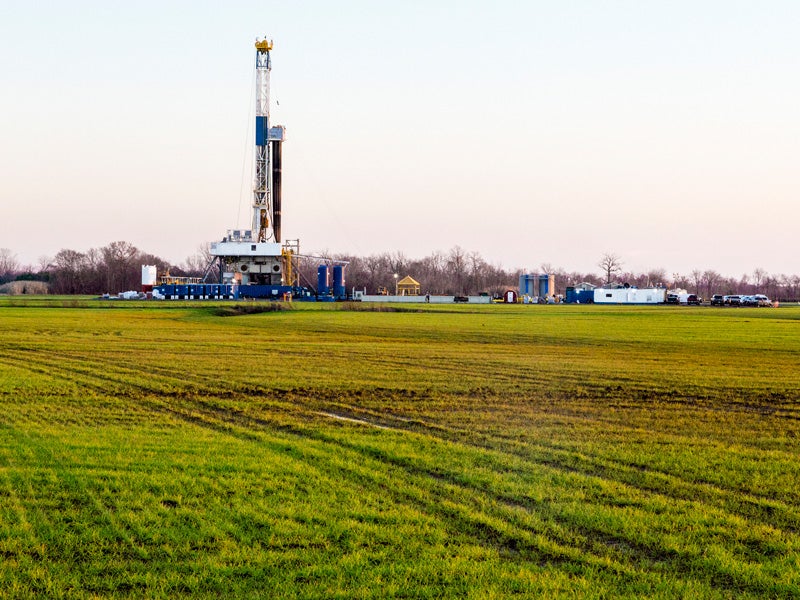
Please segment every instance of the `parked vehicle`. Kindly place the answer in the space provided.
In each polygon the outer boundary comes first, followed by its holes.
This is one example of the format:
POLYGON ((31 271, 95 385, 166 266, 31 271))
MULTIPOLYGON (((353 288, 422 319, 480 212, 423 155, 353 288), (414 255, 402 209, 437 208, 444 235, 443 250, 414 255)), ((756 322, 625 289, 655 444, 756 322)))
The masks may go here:
POLYGON ((666 297, 666 303, 669 304, 678 304, 679 302, 679 298, 678 294, 672 293, 668 293, 666 297))
POLYGON ((748 295, 743 295, 740 302, 741 306, 757 306, 757 302, 754 296, 748 295))
POLYGON ((689 294, 686 300, 687 305, 700 305, 702 301, 701 297, 700 299, 696 294, 689 294))
POLYGON ((730 295, 725 297, 725 304, 729 306, 741 306, 741 295, 730 295))
POLYGON ((757 294, 753 297, 756 302, 756 306, 763 307, 768 307, 772 306, 772 301, 765 295, 761 294, 757 294))
POLYGON ((722 295, 718 294, 714 294, 712 297, 710 302, 711 306, 723 306, 725 303, 725 297, 722 295))

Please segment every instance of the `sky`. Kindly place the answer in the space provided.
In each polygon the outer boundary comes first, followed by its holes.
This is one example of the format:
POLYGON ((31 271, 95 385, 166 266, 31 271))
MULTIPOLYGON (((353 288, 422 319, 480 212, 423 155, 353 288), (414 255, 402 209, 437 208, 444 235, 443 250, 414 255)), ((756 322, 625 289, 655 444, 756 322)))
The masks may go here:
POLYGON ((800 218, 798 158, 800 154, 800 3, 793 1, 472 1, 468 0, 340 1, 33 1, 3 0, 0 11, 0 247, 10 248, 23 263, 35 265, 66 247, 82 251, 121 239, 178 264, 229 229, 249 227, 252 173, 255 38, 272 38, 272 122, 287 127, 283 156, 283 237, 301 239, 301 251, 364 254, 398 251, 413 259, 459 246, 503 267, 535 271, 543 264, 597 274, 602 253, 614 252, 630 271, 663 268, 668 274, 710 269, 735 277, 761 268, 772 274, 800 272, 795 246, 800 218))

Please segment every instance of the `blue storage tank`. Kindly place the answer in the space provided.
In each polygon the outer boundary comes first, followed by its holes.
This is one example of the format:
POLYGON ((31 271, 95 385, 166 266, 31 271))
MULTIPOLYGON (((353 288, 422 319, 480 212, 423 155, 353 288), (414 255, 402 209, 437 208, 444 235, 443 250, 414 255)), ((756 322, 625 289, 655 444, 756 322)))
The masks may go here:
POLYGON ((329 293, 328 274, 328 265, 319 265, 318 270, 317 291, 318 295, 326 295, 329 293))
POLYGON ((537 295, 535 283, 536 283, 536 276, 531 274, 521 274, 519 280, 519 296, 533 296, 537 295))
POLYGON ((553 292, 549 288, 550 276, 546 274, 539 276, 539 291, 538 295, 541 297, 545 297, 551 294, 553 292))
POLYGON ((346 292, 344 276, 344 267, 341 265, 337 265, 333 267, 333 294, 336 299, 346 299, 346 292))

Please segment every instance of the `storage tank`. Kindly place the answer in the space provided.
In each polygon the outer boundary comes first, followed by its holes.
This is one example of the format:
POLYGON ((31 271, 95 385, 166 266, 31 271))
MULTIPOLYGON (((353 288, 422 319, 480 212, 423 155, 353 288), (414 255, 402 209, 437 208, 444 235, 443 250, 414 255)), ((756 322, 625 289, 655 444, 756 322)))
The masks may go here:
POLYGON ((519 296, 536 296, 537 292, 535 283, 536 281, 536 275, 530 274, 521 274, 519 280, 519 296))
POLYGON ((555 289, 554 274, 541 274, 538 278, 538 296, 542 297, 553 296, 555 293, 555 289))
POLYGON ((344 274, 344 267, 341 265, 337 265, 333 267, 333 294, 336 299, 346 299, 346 292, 344 274))
POLYGON ((318 295, 326 295, 329 293, 328 272, 328 265, 319 265, 318 270, 317 291, 318 295))
POLYGON ((142 265, 142 291, 145 292, 151 291, 156 284, 157 280, 157 267, 154 265, 142 265))

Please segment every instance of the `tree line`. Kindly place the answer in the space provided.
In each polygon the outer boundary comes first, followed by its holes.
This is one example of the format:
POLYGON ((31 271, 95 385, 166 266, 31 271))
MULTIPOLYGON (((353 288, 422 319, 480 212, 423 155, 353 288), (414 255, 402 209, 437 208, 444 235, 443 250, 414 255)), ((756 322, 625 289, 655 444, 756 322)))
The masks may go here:
POLYGON ((129 242, 116 241, 100 248, 92 248, 83 252, 70 249, 62 249, 53 257, 40 257, 38 266, 22 265, 9 249, 0 249, 0 283, 18 280, 31 280, 47 282, 51 294, 90 294, 115 293, 141 289, 141 265, 157 265, 159 273, 170 272, 175 275, 191 275, 198 270, 199 257, 191 257, 182 265, 174 265, 162 258, 142 251, 129 242))
MULTIPOLYGON (((567 271, 551 264, 540 264, 538 268, 510 270, 487 261, 478 253, 456 246, 445 252, 436 251, 422 258, 411 258, 400 252, 387 252, 365 256, 324 252, 321 257, 297 259, 296 270, 300 275, 300 284, 315 288, 317 284, 317 268, 320 263, 336 264, 346 263, 346 287, 374 293, 383 287, 393 294, 397 280, 409 275, 419 282, 423 294, 471 295, 483 293, 498 295, 509 289, 516 289, 523 271, 555 274, 556 292, 563 294, 567 286, 575 286, 585 282, 594 285, 617 283, 641 287, 657 286, 686 289, 707 299, 713 294, 765 294, 776 300, 797 300, 800 296, 800 275, 769 274, 760 268, 738 277, 725 276, 712 269, 696 269, 687 274, 669 273, 661 267, 641 272, 626 271, 623 261, 614 253, 603 253, 596 272, 567 271)), ((129 242, 117 241, 102 247, 81 251, 62 249, 53 257, 43 257, 35 267, 22 265, 11 250, 0 247, 0 284, 17 280, 47 281, 51 294, 99 294, 141 289, 141 265, 156 265, 160 274, 167 272, 176 276, 203 277, 211 264, 208 282, 216 281, 218 275, 207 246, 200 247, 197 252, 178 264, 139 249, 129 242)))

